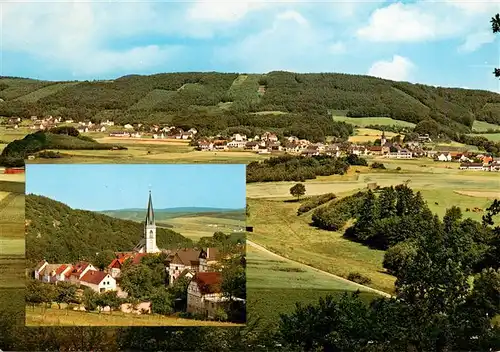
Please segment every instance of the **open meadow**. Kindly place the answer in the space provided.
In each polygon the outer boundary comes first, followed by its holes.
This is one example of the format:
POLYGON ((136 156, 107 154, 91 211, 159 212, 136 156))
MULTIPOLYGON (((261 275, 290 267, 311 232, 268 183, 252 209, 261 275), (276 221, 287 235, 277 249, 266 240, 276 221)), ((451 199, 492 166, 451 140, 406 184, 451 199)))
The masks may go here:
POLYGON ((149 314, 141 315, 118 312, 114 312, 110 313, 106 312, 84 312, 67 309, 58 309, 55 304, 52 308, 44 308, 39 306, 34 308, 30 307, 26 307, 26 326, 219 326, 223 327, 240 326, 239 324, 210 321, 204 321, 167 316, 163 316, 156 314, 149 314))
MULTIPOLYGON (((280 314, 294 311, 296 301, 302 304, 315 303, 321 297, 328 295, 338 297, 347 291, 356 291, 358 286, 340 281, 299 263, 278 258, 251 246, 247 245, 247 294, 248 304, 247 312, 251 318, 260 318, 264 324, 276 324, 280 314)), ((379 295, 361 289, 361 297, 367 303, 379 295)))
POLYGON ((334 121, 350 123, 357 127, 363 127, 373 125, 389 126, 410 127, 412 128, 415 127, 415 124, 406 121, 398 120, 386 117, 368 117, 358 118, 342 116, 332 116, 334 121))
POLYGON ((475 120, 472 127, 473 131, 478 132, 485 132, 490 129, 496 130, 500 129, 500 125, 492 124, 482 121, 475 120))
MULTIPOLYGON (((362 143, 373 142, 378 139, 380 139, 382 131, 374 129, 364 128, 356 128, 354 132, 354 135, 349 137, 349 142, 356 143, 362 143)), ((387 138, 392 138, 397 135, 397 133, 389 132, 385 132, 386 139, 387 138)))
POLYGON ((164 226, 189 238, 194 240, 198 240, 202 237, 211 237, 215 232, 220 231, 228 234, 245 226, 245 222, 240 220, 230 219, 226 219, 218 217, 202 216, 182 216, 169 219, 164 221, 158 222, 158 226, 162 227, 164 226))
POLYGON ((0 192, 1 196, 0 203, 0 288, 9 287, 21 287, 23 283, 25 265, 24 261, 25 255, 24 222, 24 174, 3 174, 3 169, 0 169, 0 192))

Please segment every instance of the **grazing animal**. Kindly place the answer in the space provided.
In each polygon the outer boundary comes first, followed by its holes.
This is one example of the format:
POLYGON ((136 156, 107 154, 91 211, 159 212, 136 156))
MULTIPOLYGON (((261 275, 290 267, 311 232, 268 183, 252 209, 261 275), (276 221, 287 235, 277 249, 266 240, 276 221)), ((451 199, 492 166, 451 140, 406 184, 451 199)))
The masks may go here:
POLYGON ((435 202, 435 205, 439 205, 439 203, 437 202, 435 202))
POLYGON ((466 212, 470 212, 470 209, 468 208, 466 208, 466 212))

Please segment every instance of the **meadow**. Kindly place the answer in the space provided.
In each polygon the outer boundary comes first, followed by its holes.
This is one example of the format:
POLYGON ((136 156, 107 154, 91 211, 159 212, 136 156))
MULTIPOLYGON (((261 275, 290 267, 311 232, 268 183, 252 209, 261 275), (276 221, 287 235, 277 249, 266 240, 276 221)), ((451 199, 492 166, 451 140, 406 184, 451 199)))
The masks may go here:
POLYGON ((489 129, 491 129, 495 130, 500 129, 500 125, 492 124, 482 121, 475 120, 472 127, 473 131, 478 132, 485 132, 489 129))
MULTIPOLYGON (((299 263, 279 259, 254 247, 247 245, 247 312, 250 318, 260 318, 264 326, 276 324, 280 314, 288 313, 294 310, 296 301, 302 304, 315 303, 321 297, 331 295, 338 298, 346 291, 353 292, 359 288, 353 284, 347 284, 299 263)), ((379 295, 361 289, 361 298, 368 303, 379 295)))
POLYGON ((184 236, 194 240, 198 240, 202 237, 211 237, 215 232, 220 231, 226 233, 230 233, 240 228, 244 228, 245 222, 240 220, 230 219, 226 219, 218 217, 202 216, 180 216, 163 221, 158 223, 159 226, 164 226, 176 232, 180 233, 184 236))
POLYGON ((25 256, 24 223, 24 174, 3 174, 3 169, 0 169, 0 193, 3 197, 0 201, 0 288, 13 287, 22 287, 23 283, 25 264, 24 260, 25 256))
POLYGON ((219 326, 224 327, 241 326, 233 323, 224 323, 212 321, 203 321, 190 319, 186 319, 169 316, 163 316, 156 314, 147 314, 143 315, 129 314, 121 312, 114 312, 110 313, 106 312, 87 312, 75 311, 68 309, 60 309, 54 306, 49 308, 37 306, 33 309, 32 307, 26 307, 26 326, 219 326))
MULTIPOLYGON (((296 182, 247 183, 247 203, 250 209, 247 225, 255 227, 252 233, 248 233, 248 239, 274 252, 288 258, 343 277, 352 272, 357 272, 371 279, 369 286, 389 293, 393 293, 394 277, 385 273, 382 265, 384 252, 370 248, 343 238, 342 233, 322 230, 310 226, 312 211, 298 216, 297 211, 301 202, 293 202, 289 190, 296 182)), ((396 160, 392 159, 370 159, 383 162, 388 169, 375 171, 367 167, 357 166, 353 167, 344 175, 325 176, 304 182, 307 196, 329 193, 334 193, 341 197, 366 188, 368 183, 374 182, 381 187, 406 183, 416 191, 420 191, 432 211, 442 217, 448 208, 455 205, 461 207, 463 216, 480 222, 485 212, 467 212, 466 209, 478 207, 484 210, 491 204, 493 199, 500 198, 500 181, 497 173, 465 171, 459 170, 457 163, 435 162, 429 159, 396 160)), ((500 216, 496 216, 495 220, 500 222, 500 216)))
POLYGON ((354 125, 357 127, 363 127, 371 125, 392 126, 408 127, 412 128, 415 127, 415 124, 406 121, 398 120, 386 117, 370 117, 358 118, 342 116, 332 116, 333 120, 336 121, 349 123, 354 125))
MULTIPOLYGON (((491 141, 496 142, 500 142, 500 133, 485 133, 483 134, 474 134, 471 136, 479 136, 484 137, 491 141)), ((497 128, 500 129, 500 126, 497 128)))
MULTIPOLYGON (((356 128, 354 132, 354 135, 349 137, 349 142, 356 143, 360 143, 373 142, 377 139, 380 139, 382 132, 383 131, 373 129, 365 128, 356 128)), ((387 138, 392 138, 397 135, 397 133, 389 132, 385 132, 386 139, 387 138)))

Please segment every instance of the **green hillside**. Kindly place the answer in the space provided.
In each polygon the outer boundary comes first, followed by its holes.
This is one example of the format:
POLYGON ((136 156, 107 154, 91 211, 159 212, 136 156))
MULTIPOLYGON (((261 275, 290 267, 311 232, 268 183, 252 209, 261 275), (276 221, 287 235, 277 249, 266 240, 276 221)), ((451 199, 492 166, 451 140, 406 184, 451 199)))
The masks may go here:
MULTIPOLYGON (((188 217, 205 217, 227 219, 231 219, 245 221, 246 218, 245 209, 238 210, 234 209, 223 210, 216 208, 197 208, 195 207, 191 208, 187 207, 185 208, 155 209, 155 219, 158 221, 163 221, 175 218, 188 217)), ((146 209, 121 209, 119 210, 114 210, 100 211, 100 213, 117 218, 121 219, 137 221, 141 222, 144 221, 146 214, 146 209)))
MULTIPOLYGON (((44 258, 50 262, 73 262, 79 259, 93 260, 98 252, 109 251, 130 251, 135 247, 142 237, 143 231, 143 224, 133 221, 117 219, 95 212, 73 209, 64 204, 46 197, 31 194, 26 196, 26 219, 27 223, 26 248, 26 258, 32 264, 44 258)), ((171 230, 159 228, 157 232, 157 243, 160 248, 174 248, 192 246, 192 241, 171 230)))
POLYGON ((203 131, 223 131, 232 127, 242 126, 266 128, 288 128, 291 133, 300 134, 303 129, 319 130, 323 134, 343 136, 344 124, 327 119, 328 111, 342 111, 346 117, 383 117, 415 124, 426 119, 432 119, 453 132, 469 133, 475 120, 500 125, 500 95, 493 92, 452 88, 443 88, 403 82, 397 82, 366 76, 330 73, 300 74, 290 72, 274 71, 264 75, 227 73, 173 73, 144 76, 132 75, 121 77, 112 81, 56 82, 45 82, 16 78, 0 78, 0 116, 26 116, 47 114, 60 115, 77 120, 106 116, 120 123, 142 122, 147 123, 173 123, 179 126, 193 126, 203 131))

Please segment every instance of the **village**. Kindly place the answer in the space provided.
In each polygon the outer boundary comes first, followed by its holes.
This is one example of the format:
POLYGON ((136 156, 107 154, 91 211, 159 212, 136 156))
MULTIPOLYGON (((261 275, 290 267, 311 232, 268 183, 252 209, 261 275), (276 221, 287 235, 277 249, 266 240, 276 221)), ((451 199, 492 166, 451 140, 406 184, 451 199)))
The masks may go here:
MULTIPOLYGON (((268 131, 261 134, 249 137, 243 134, 235 133, 225 138, 221 135, 213 136, 201 136, 194 127, 186 131, 175 126, 159 125, 148 126, 140 123, 121 126, 116 125, 113 121, 108 120, 97 123, 87 120, 76 123, 72 120, 65 120, 61 117, 48 116, 42 119, 32 115, 29 126, 29 130, 45 131, 55 127, 74 125, 80 133, 104 133, 111 137, 127 139, 183 140, 195 146, 196 150, 210 152, 243 151, 266 155, 292 154, 311 157, 321 155, 339 157, 352 154, 360 156, 371 156, 381 158, 398 159, 429 158, 435 161, 458 163, 458 168, 462 170, 468 170, 500 172, 500 158, 495 158, 487 153, 468 150, 464 147, 432 145, 432 140, 427 134, 419 135, 416 140, 405 141, 403 136, 397 135, 391 139, 387 138, 383 130, 377 142, 355 143, 351 142, 315 143, 305 139, 300 139, 295 136, 280 136, 276 133, 268 131)), ((22 118, 10 118, 3 122, 6 129, 18 129, 22 121, 22 118)))
MULTIPOLYGON (((143 237, 134 249, 128 252, 115 252, 115 257, 103 270, 99 270, 96 265, 87 261, 79 261, 75 263, 53 263, 43 260, 35 267, 32 275, 34 279, 44 283, 57 285, 61 283, 68 283, 79 287, 80 296, 84 289, 90 289, 99 295, 115 291, 118 298, 126 300, 129 295, 120 285, 123 269, 127 266, 133 267, 143 263, 143 259, 157 257, 164 258, 163 262, 165 273, 165 287, 173 287, 181 278, 188 281, 186 294, 187 298, 186 312, 199 317, 210 320, 216 318, 217 312, 226 308, 228 301, 245 303, 244 299, 236 297, 228 297, 222 293, 222 268, 221 261, 230 259, 233 253, 223 254, 217 247, 193 248, 183 248, 175 250, 163 249, 158 248, 156 242, 156 224, 154 218, 154 212, 150 193, 143 237)), ((121 303, 120 310, 125 313, 144 314, 155 313, 151 301, 133 303, 121 303)), ((105 312, 112 309, 108 306, 97 308, 105 312)), ((72 309, 86 311, 85 307, 80 305, 72 309)))

